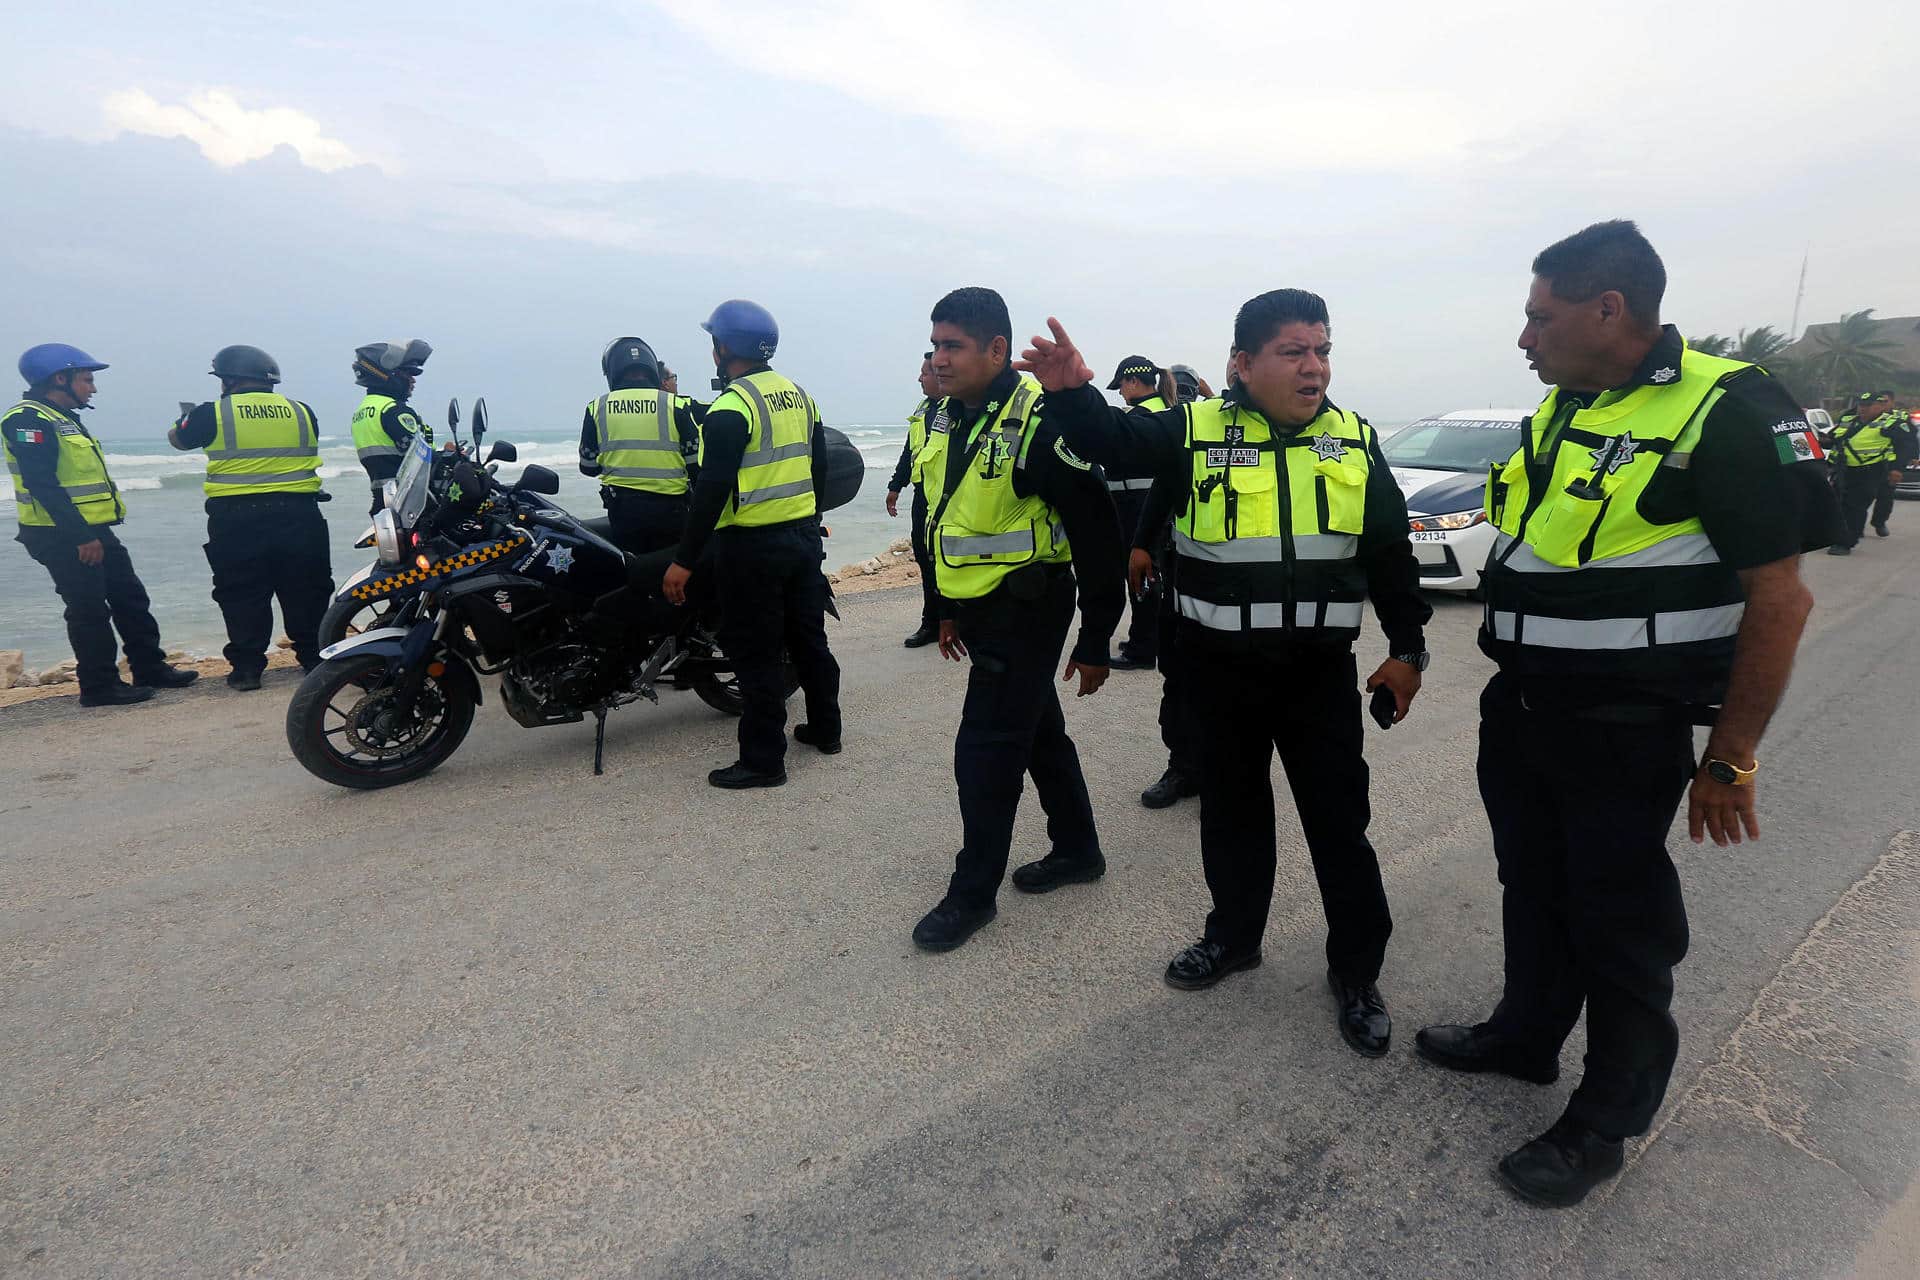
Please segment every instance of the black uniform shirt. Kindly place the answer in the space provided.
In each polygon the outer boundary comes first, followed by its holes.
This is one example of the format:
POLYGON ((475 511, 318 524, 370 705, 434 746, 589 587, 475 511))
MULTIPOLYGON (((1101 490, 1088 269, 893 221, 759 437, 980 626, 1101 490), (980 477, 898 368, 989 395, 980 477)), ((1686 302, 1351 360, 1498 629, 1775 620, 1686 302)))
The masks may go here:
MULTIPOLYGON (((98 526, 89 524, 59 484, 57 477, 60 447, 58 434, 45 420, 23 409, 7 417, 0 425, 0 430, 17 463, 22 481, 35 501, 47 511, 54 524, 49 533, 57 531, 79 546, 96 539, 98 526)), ((62 410, 41 396, 28 393, 21 398, 44 404, 74 423, 80 423, 79 410, 62 410)), ((25 537, 28 526, 22 525, 20 536, 25 537)), ((120 524, 122 520, 116 519, 105 523, 120 524)), ((82 434, 91 435, 81 426, 82 434)))
MULTIPOLYGON (((675 431, 682 445, 682 453, 691 480, 696 479, 698 470, 697 458, 700 446, 699 421, 689 404, 676 403, 674 414, 675 431)), ((598 430, 591 404, 584 412, 579 445, 579 470, 591 478, 600 475, 598 430)), ((636 495, 678 499, 677 495, 651 494, 643 490, 625 490, 636 495)), ((617 390, 658 390, 654 387, 642 385, 617 390)))
MULTIPOLYGON (((693 486, 688 517, 675 562, 689 569, 699 560, 727 504, 738 490, 738 474, 749 438, 750 424, 740 412, 724 408, 716 413, 709 406, 700 427, 704 454, 693 486)), ((825 487, 827 460, 823 421, 817 415, 817 404, 811 439, 812 477, 816 500, 825 487)), ((745 375, 769 370, 769 366, 762 364, 746 371, 745 375)), ((818 514, 786 524, 818 520, 818 514)))
MULTIPOLYGON (((1184 405, 1154 412, 1110 407, 1096 389, 1089 385, 1048 397, 1069 445, 1126 475, 1166 478, 1161 500, 1180 492, 1176 513, 1190 490, 1191 462, 1184 405)), ((1418 588, 1418 566, 1412 553, 1406 504, 1376 437, 1369 451, 1369 473, 1358 553, 1367 581, 1367 589, 1392 654, 1406 654, 1424 650, 1424 626, 1433 612, 1418 588)), ((1315 641, 1277 631, 1257 633, 1256 645, 1278 652, 1315 641)), ((1237 383, 1226 395, 1257 410, 1237 383)), ((1152 515, 1152 493, 1145 514, 1152 515)), ((1192 629, 1215 638, 1203 627, 1192 629)), ((1276 433, 1288 430, 1274 423, 1276 433)))
MULTIPOLYGON (((1035 412, 1039 415, 1025 449, 1025 465, 1014 469, 1012 483, 1017 497, 1039 497, 1057 512, 1071 548, 1081 615, 1081 629, 1072 651, 1073 660, 1089 666, 1110 665, 1109 643, 1125 606, 1126 543, 1101 469, 1073 455, 1049 412, 1050 399, 1043 395, 1035 412)), ((967 407, 950 398, 928 408, 929 414, 944 408, 950 420, 943 494, 952 494, 969 466, 966 445, 986 405, 967 407)), ((1017 387, 1018 375, 1010 366, 989 386, 985 403, 1003 402, 1017 387)), ((952 617, 955 603, 941 596, 942 617, 952 617)))
MULTIPOLYGON (((1794 398, 1765 370, 1756 366, 1737 374, 1725 384, 1725 394, 1707 416, 1688 468, 1659 467, 1639 499, 1639 513, 1651 523, 1665 524, 1698 517, 1719 558, 1735 570, 1748 569, 1825 547, 1838 535, 1837 507, 1821 461, 1795 459, 1790 440, 1813 430, 1794 398)), ((1684 340, 1671 324, 1634 374, 1619 390, 1658 383, 1661 374, 1681 368, 1684 340)), ((1562 391, 1562 398, 1590 402, 1596 398, 1562 391)))

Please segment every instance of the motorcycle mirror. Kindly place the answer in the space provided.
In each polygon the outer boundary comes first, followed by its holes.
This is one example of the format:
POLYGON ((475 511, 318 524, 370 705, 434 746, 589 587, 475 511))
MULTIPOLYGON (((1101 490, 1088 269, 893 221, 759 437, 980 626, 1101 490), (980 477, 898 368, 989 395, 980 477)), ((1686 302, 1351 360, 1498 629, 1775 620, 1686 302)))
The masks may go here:
POLYGON ((512 462, 517 460, 517 449, 511 441, 497 440, 491 447, 487 454, 486 461, 491 462, 512 462))
POLYGON ((461 420, 459 402, 457 397, 449 400, 447 416, 448 427, 451 431, 456 428, 461 420))
POLYGON ((476 400, 472 410, 471 431, 474 447, 478 449, 487 429, 487 420, 486 403, 483 396, 476 400))
POLYGON ((518 490, 548 495, 558 494, 560 487, 560 478, 553 470, 539 464, 529 464, 524 470, 519 480, 515 483, 514 488, 518 490))

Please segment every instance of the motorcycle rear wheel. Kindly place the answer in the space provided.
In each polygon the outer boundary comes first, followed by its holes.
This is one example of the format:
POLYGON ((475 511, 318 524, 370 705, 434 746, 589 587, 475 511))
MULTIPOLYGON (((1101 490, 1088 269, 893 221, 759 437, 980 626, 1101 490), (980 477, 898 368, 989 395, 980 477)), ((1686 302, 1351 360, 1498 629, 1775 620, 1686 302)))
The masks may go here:
POLYGON ((293 754, 307 770, 328 783, 354 789, 380 789, 414 780, 436 768, 458 749, 471 727, 476 705, 464 682, 427 675, 411 716, 403 723, 389 725, 379 719, 390 685, 387 659, 377 654, 349 653, 322 663, 306 676, 288 707, 285 732, 293 754))

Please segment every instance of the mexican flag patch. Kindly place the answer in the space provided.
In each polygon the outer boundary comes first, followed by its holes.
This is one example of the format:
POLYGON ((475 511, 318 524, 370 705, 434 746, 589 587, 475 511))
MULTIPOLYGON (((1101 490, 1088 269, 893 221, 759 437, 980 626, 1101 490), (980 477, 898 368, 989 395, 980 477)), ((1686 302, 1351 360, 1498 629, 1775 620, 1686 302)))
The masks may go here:
POLYGON ((1804 418, 1776 423, 1773 428, 1777 453, 1781 464, 1823 460, 1826 456, 1820 445, 1814 428, 1804 418))
POLYGON ((47 439, 44 430, 37 428, 21 427, 16 429, 15 434, 18 443, 29 444, 37 444, 42 443, 47 439))

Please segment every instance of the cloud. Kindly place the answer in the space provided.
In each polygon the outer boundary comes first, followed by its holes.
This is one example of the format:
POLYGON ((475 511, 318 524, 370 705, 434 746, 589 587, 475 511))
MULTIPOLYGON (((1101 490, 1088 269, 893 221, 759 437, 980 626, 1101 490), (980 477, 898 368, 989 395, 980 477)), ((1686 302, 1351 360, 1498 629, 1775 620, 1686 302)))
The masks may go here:
POLYGON ((305 166, 327 173, 376 161, 323 132, 320 122, 299 111, 284 107, 248 109, 226 90, 208 89, 192 92, 183 104, 163 104, 138 87, 109 94, 101 104, 106 123, 115 133, 126 132, 164 138, 189 138, 208 160, 227 168, 267 157, 280 146, 290 147, 305 166))

